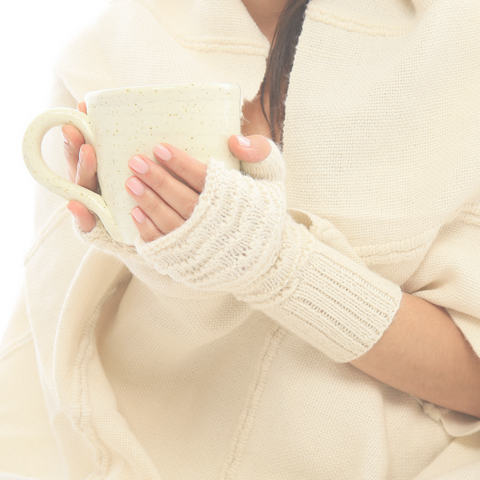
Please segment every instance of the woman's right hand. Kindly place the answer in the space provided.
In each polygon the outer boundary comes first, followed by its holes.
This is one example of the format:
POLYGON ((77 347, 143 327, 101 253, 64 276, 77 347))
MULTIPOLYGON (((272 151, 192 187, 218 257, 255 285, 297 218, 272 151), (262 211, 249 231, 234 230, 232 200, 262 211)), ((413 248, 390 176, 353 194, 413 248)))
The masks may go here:
MULTIPOLYGON (((67 163, 70 181, 96 192, 98 187, 96 155, 92 146, 85 143, 85 139, 78 129, 71 125, 62 126, 62 134, 64 141, 64 151, 67 163)), ((69 210, 76 219, 81 228, 85 232, 90 232, 95 226, 96 220, 92 213, 82 204, 76 201, 70 201, 67 206, 69 210)), ((86 103, 81 101, 78 105, 78 110, 86 114, 86 103)))

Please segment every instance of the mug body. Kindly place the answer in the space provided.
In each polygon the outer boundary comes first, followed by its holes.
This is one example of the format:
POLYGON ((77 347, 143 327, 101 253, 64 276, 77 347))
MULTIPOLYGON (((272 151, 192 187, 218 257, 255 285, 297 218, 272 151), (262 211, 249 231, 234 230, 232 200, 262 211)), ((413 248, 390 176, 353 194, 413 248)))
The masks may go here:
POLYGON ((128 159, 137 154, 142 154, 155 161, 152 150, 157 143, 165 142, 185 151, 198 160, 206 163, 210 157, 225 161, 232 168, 239 169, 239 162, 228 149, 228 138, 234 134, 240 134, 240 86, 232 84, 174 84, 164 85, 122 88, 92 92, 86 95, 87 112, 94 139, 93 144, 97 157, 97 173, 102 196, 115 221, 122 232, 125 242, 132 245, 138 233, 129 213, 137 204, 125 191, 125 182, 134 174, 128 167, 128 159))

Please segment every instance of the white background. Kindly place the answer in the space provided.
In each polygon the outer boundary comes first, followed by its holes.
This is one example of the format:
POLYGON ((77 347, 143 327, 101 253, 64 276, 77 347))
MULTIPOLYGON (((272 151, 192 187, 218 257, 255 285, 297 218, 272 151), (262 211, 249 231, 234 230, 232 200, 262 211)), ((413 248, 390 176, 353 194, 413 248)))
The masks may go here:
POLYGON ((0 12, 0 91, 1 97, 0 134, 2 173, 0 184, 1 231, 0 242, 0 264, 1 268, 0 285, 0 339, 5 330, 23 283, 23 259, 33 240, 33 207, 35 183, 27 171, 22 159, 21 146, 23 134, 31 120, 48 108, 53 80, 53 68, 56 60, 67 43, 72 39, 87 25, 92 22, 107 5, 108 0, 30 0, 18 1, 1 1, 0 12))

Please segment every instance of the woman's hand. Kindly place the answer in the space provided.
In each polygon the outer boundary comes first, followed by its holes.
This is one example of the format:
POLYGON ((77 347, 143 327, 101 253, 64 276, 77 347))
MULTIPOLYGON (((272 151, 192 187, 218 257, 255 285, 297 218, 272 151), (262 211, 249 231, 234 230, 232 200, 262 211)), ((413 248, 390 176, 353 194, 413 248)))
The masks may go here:
MULTIPOLYGON (((137 155, 130 159, 129 166, 135 175, 128 179, 126 183, 126 190, 139 206, 132 210, 132 217, 141 237, 144 242, 150 242, 179 228, 192 213, 198 201, 199 196, 203 189, 207 170, 207 166, 181 150, 169 144, 158 144, 153 151, 159 165, 143 155, 137 155), (184 184, 170 174, 169 171, 184 180, 184 184)), ((234 135, 229 138, 229 148, 237 159, 250 163, 257 163, 265 159, 269 154, 271 148, 267 139, 261 135, 253 135, 249 137, 238 137, 234 135)))
MULTIPOLYGON (((98 185, 96 172, 97 168, 95 151, 91 145, 86 144, 83 135, 73 126, 70 125, 62 127, 62 134, 64 141, 64 151, 67 162, 68 171, 70 180, 77 184, 93 191, 97 191, 98 185)), ((74 201, 69 201, 67 207, 77 220, 82 229, 86 232, 91 231, 95 226, 95 218, 91 212, 81 203, 74 201)), ((78 103, 78 110, 86 114, 86 106, 85 102, 78 103)))
MULTIPOLYGON (((132 218, 142 239, 146 242, 152 241, 180 227, 191 214, 203 189, 207 166, 179 149, 168 144, 159 144, 153 152, 160 165, 141 155, 136 155, 129 160, 129 166, 134 176, 128 179, 125 187, 127 192, 140 205, 132 210, 132 218), (183 179, 183 183, 170 174, 169 171, 183 179)), ((93 147, 85 143, 83 135, 74 126, 63 126, 62 133, 70 181, 96 192, 98 185, 96 170, 96 156, 93 147)), ((254 135, 247 137, 239 137, 232 135, 228 142, 231 151, 237 159, 249 163, 257 163, 265 159, 270 153, 270 146, 267 138, 261 135, 254 135)), ((90 232, 95 226, 95 217, 83 204, 71 200, 66 206, 74 216, 84 232, 90 232)), ((79 111, 87 114, 85 101, 78 104, 79 111)))

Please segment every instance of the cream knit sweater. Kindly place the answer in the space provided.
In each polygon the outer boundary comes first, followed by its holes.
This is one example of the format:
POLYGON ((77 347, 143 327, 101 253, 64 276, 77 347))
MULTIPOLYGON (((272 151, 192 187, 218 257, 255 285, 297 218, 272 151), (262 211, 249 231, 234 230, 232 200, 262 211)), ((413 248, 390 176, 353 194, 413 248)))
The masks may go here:
MULTIPOLYGON (((38 479, 306 480, 375 479, 381 480, 480 479, 480 420, 435 406, 376 381, 347 363, 370 349, 390 325, 404 290, 444 307, 480 356, 480 147, 480 5, 475 0, 351 0, 312 0, 309 4, 292 71, 286 109, 283 153, 273 143, 270 157, 258 166, 243 166, 244 174, 225 170, 215 158, 209 164, 205 189, 192 217, 180 229, 147 245, 138 239, 134 248, 115 243, 100 224, 88 235, 74 227, 64 202, 39 187, 36 211, 36 240, 26 259, 25 287, 0 349, 0 479, 28 477, 38 479)), ((238 83, 245 101, 255 97, 265 70, 269 45, 239 0, 118 0, 67 49, 58 66, 53 105, 74 107, 91 90, 132 85, 181 82, 238 83)), ((53 169, 67 176, 58 130, 50 132, 44 150, 53 169)))

